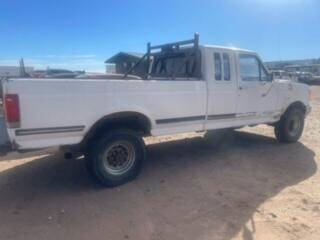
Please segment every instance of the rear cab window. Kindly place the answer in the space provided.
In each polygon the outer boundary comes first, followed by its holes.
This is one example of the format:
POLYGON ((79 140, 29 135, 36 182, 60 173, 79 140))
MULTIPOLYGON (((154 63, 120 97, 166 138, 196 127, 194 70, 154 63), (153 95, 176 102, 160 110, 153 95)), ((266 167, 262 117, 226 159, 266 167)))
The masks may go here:
POLYGON ((228 53, 224 52, 220 53, 221 52, 214 52, 213 56, 214 60, 214 70, 215 80, 218 81, 230 81, 231 79, 231 65, 230 56, 228 53))
POLYGON ((229 54, 225 53, 223 53, 223 60, 224 76, 224 80, 226 81, 230 81, 230 59, 229 54))
POLYGON ((222 80, 222 68, 221 57, 220 53, 214 53, 214 59, 215 75, 215 80, 219 81, 222 80))

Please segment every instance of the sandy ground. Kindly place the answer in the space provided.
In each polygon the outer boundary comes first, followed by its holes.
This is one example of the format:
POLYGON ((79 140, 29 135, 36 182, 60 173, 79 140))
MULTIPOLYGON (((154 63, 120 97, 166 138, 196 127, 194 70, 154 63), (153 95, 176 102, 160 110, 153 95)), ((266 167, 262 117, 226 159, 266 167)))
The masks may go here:
POLYGON ((255 239, 320 239, 320 176, 318 168, 320 160, 320 87, 313 87, 312 114, 308 117, 304 135, 300 142, 290 145, 280 144, 275 141, 272 128, 264 126, 243 129, 228 137, 218 146, 196 134, 187 134, 170 137, 154 138, 147 139, 148 160, 140 177, 135 181, 117 188, 106 189, 96 185, 88 176, 84 168, 83 159, 65 160, 60 152, 51 150, 20 155, 14 154, 0 159, 0 239, 33 239, 55 240, 60 239, 76 240, 89 239, 178 239, 242 239, 246 240, 255 239))

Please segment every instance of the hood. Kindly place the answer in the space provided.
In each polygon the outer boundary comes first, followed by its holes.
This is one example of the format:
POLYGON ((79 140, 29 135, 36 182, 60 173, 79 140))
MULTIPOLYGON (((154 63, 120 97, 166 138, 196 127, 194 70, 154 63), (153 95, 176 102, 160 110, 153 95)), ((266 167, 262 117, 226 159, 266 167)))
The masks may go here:
POLYGON ((293 86, 297 86, 306 87, 308 88, 308 85, 304 83, 299 82, 286 79, 275 79, 274 82, 279 84, 282 85, 287 85, 289 84, 293 86))

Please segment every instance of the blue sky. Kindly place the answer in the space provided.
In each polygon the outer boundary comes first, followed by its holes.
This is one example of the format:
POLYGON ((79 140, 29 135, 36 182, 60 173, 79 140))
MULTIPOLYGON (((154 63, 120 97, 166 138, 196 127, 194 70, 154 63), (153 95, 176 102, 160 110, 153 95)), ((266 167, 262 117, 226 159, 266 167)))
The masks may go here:
POLYGON ((213 44, 245 48, 257 51, 266 60, 278 60, 320 57, 320 0, 165 0, 93 0, 89 1, 79 0, 2 0, 0 7, 0 65, 16 65, 19 58, 24 57, 26 64, 39 68, 54 67, 76 69, 86 69, 90 71, 104 71, 104 60, 119 51, 131 51, 144 52, 148 41, 156 44, 191 38, 195 32, 200 33, 200 40, 202 44, 213 44))

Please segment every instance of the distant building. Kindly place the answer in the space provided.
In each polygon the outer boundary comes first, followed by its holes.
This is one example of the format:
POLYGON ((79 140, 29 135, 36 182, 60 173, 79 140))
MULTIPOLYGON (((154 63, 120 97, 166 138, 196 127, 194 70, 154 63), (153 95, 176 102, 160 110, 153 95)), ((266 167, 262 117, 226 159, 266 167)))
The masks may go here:
MULTIPOLYGON (((140 53, 126 52, 119 52, 119 53, 113 56, 104 62, 108 65, 109 64, 114 64, 115 66, 115 73, 123 74, 130 70, 130 68, 134 66, 143 56, 144 55, 140 53)), ((142 76, 146 73, 146 69, 147 67, 145 62, 143 62, 133 70, 130 74, 135 75, 142 76)), ((108 68, 108 67, 109 66, 105 67, 108 68)))
POLYGON ((306 65, 288 65, 284 67, 284 70, 290 72, 304 72, 311 73, 316 76, 320 76, 320 64, 310 64, 306 65))
POLYGON ((301 67, 304 66, 319 65, 320 63, 320 58, 318 59, 313 59, 297 60, 293 60, 275 61, 267 62, 265 63, 267 67, 271 70, 283 70, 286 68, 284 67, 293 66, 297 66, 301 67))
MULTIPOLYGON (((16 66, 0 66, 0 77, 6 77, 4 76, 13 77, 19 77, 20 75, 20 67, 16 66)), ((34 69, 33 67, 25 67, 25 72, 28 74, 33 74, 31 73, 35 70, 34 69)))
POLYGON ((111 73, 116 73, 116 65, 115 64, 111 64, 107 63, 106 66, 106 73, 109 74, 107 73, 111 74, 109 73, 113 74, 111 73))

